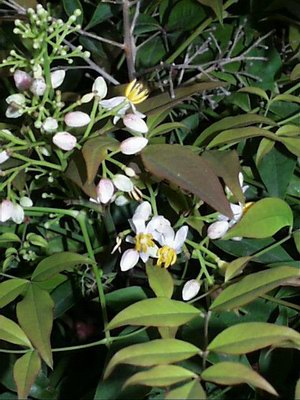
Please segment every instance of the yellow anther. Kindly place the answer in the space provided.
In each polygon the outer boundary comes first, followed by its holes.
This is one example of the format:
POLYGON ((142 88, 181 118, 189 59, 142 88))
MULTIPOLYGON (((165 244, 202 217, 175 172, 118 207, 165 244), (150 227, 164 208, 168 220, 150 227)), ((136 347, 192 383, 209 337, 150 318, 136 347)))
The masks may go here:
POLYGON ((141 234, 137 234, 135 238, 135 248, 137 252, 141 252, 146 253, 148 249, 148 247, 154 247, 155 245, 152 234, 148 234, 140 233, 141 234))
POLYGON ((149 94, 148 90, 144 88, 142 83, 137 83, 135 79, 128 84, 125 90, 125 95, 130 102, 134 104, 138 104, 146 100, 149 94))
POLYGON ((245 214, 250 208, 254 203, 255 202, 248 202, 244 205, 243 210, 243 214, 245 214))
POLYGON ((164 246, 158 250, 158 260, 157 264, 158 266, 162 266, 164 263, 164 267, 167 268, 171 265, 174 265, 177 259, 177 257, 176 253, 174 249, 168 246, 164 246))

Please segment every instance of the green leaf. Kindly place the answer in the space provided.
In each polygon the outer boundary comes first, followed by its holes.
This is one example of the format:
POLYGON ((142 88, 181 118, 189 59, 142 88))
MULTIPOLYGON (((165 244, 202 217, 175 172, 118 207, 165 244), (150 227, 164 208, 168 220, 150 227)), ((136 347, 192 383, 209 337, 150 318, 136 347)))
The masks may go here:
POLYGON ((108 150, 114 151, 119 147, 120 143, 116 139, 106 136, 99 136, 86 141, 82 149, 82 154, 85 161, 86 166, 88 183, 92 183, 94 180, 98 171, 100 164, 106 159, 108 150))
POLYGON ((293 138, 282 137, 280 140, 282 144, 284 144, 287 149, 292 153, 298 157, 300 157, 300 139, 299 137, 293 138))
POLYGON ((241 257, 234 260, 228 264, 227 263, 225 274, 225 282, 227 282, 231 279, 236 276, 241 272, 251 259, 253 257, 249 256, 243 256, 245 257, 241 257))
POLYGON ((78 0, 63 0, 63 4, 66 14, 69 16, 73 15, 74 11, 77 9, 79 9, 81 11, 81 15, 77 18, 77 23, 81 25, 82 25, 83 19, 83 9, 80 1, 78 0))
POLYGON ((206 151, 201 155, 207 160, 215 174, 219 177, 223 179, 225 183, 239 202, 244 203, 245 200, 243 192, 239 182, 239 174, 241 170, 239 159, 237 152, 235 150, 231 151, 222 151, 224 152, 216 151, 206 151))
POLYGON ((254 127, 245 127, 243 128, 226 130, 217 135, 208 145, 207 148, 209 149, 220 145, 233 143, 238 142, 241 140, 247 139, 255 137, 260 137, 262 136, 270 139, 274 141, 281 141, 278 136, 271 132, 265 129, 254 127))
POLYGON ((25 290, 29 284, 29 281, 22 279, 14 278, 16 279, 11 279, 4 282, 0 283, 0 308, 4 307, 8 304, 14 300, 25 291, 25 290))
POLYGON ((280 342, 285 341, 300 343, 300 334, 294 330, 290 328, 269 323, 259 322, 250 322, 235 325, 228 328, 215 337, 208 347, 208 350, 228 354, 244 354, 272 345, 280 346, 280 342))
POLYGON ((76 253, 68 252, 62 252, 60 253, 56 253, 50 256, 43 259, 38 265, 34 271, 32 275, 32 280, 38 282, 47 280, 53 278, 57 274, 63 271, 71 269, 78 265, 89 264, 95 263, 87 257, 81 255, 76 253))
POLYGON ((244 214, 240 221, 230 229, 224 237, 224 239, 229 239, 233 237, 264 238, 272 236, 283 227, 293 225, 293 214, 289 205, 283 200, 276 198, 266 198, 258 201, 253 204, 249 208, 244 214))
POLYGON ((204 91, 211 90, 216 88, 225 86, 225 84, 218 81, 212 82, 205 82, 197 83, 193 85, 179 88, 174 90, 175 98, 172 98, 168 92, 150 97, 140 105, 139 104, 138 110, 142 112, 147 114, 147 116, 170 109, 174 108, 175 105, 182 103, 182 101, 196 94, 200 93, 204 91))
POLYGON ((221 24, 223 20, 223 1, 221 0, 197 0, 197 1, 206 6, 210 7, 214 12, 218 19, 221 24))
POLYGON ((29 351, 17 360, 14 365, 13 374, 17 389, 19 399, 26 399, 35 380, 41 368, 41 359, 36 351, 29 351))
POLYGON ((88 24, 85 28, 85 30, 86 30, 90 29, 99 24, 105 21, 110 18, 113 14, 112 15, 111 5, 109 4, 102 3, 98 4, 93 14, 89 23, 88 24))
POLYGON ((258 149, 257 149, 255 161, 256 165, 258 166, 262 160, 273 148, 275 146, 275 142, 269 139, 265 138, 263 138, 260 142, 258 149))
POLYGON ((272 102, 281 101, 292 102, 296 103, 300 103, 300 98, 297 96, 296 96, 289 94, 278 94, 274 99, 273 97, 272 102))
POLYGON ((50 336, 52 328, 53 318, 53 310, 54 304, 48 292, 39 288, 36 284, 32 284, 29 288, 23 300, 17 304, 17 316, 19 323, 41 356, 48 366, 52 367, 52 355, 50 341, 50 336))
POLYGON ((275 389, 262 377, 257 373, 250 368, 241 363, 233 362, 220 362, 206 369, 201 375, 202 379, 218 384, 225 385, 232 385, 246 383, 248 384, 264 390, 278 397, 278 395, 275 389))
POLYGON ((146 266, 147 277, 148 276, 149 285, 157 297, 164 297, 171 298, 173 293, 174 287, 173 279, 171 275, 166 268, 161 268, 156 265, 152 265, 148 264, 146 266))
POLYGON ((146 326, 167 326, 174 327, 182 325, 194 318, 196 316, 200 314, 200 311, 196 308, 188 304, 178 301, 165 298, 156 298, 152 299, 148 299, 140 301, 128 307, 115 316, 112 321, 108 325, 108 329, 114 329, 121 326, 128 325, 132 325, 137 326, 141 325, 146 326))
POLYGON ((298 231, 293 232, 293 236, 295 244, 296 247, 299 254, 300 254, 300 230, 296 230, 298 231))
POLYGON ((231 216, 232 214, 229 204, 222 187, 217 177, 214 173, 205 159, 199 156, 189 148, 179 145, 160 144, 156 145, 150 145, 146 147, 142 153, 142 159, 145 166, 152 174, 161 179, 165 179, 185 190, 194 194, 207 203, 212 207, 225 215, 231 216))
POLYGON ((258 297, 279 286, 286 280, 290 278, 300 277, 300 269, 287 266, 279 266, 281 267, 276 267, 263 271, 257 272, 245 277, 240 281, 228 287, 215 299, 210 308, 215 311, 230 310, 241 306, 250 302, 258 297))
MULTIPOLYGON (((300 63, 296 65, 293 69, 290 75, 290 79, 292 80, 296 80, 300 78, 300 63)), ((300 395, 299 393, 299 397, 300 399, 300 395)))
POLYGON ((182 31, 191 30, 195 28, 202 23, 206 16, 206 13, 201 5, 192 0, 180 0, 170 8, 170 13, 167 22, 167 31, 182 31))
POLYGON ((3 244, 7 244, 9 242, 16 242, 20 243, 21 241, 19 237, 15 234, 10 232, 6 232, 0 235, 0 245, 3 244))
POLYGON ((192 380, 194 381, 187 383, 168 392, 165 398, 167 400, 206 400, 206 394, 200 383, 196 380, 192 380))
POLYGON ((146 371, 137 373, 130 377, 125 383, 123 387, 124 388, 130 385, 142 385, 156 387, 164 387, 193 378, 197 378, 197 375, 191 371, 179 366, 171 365, 161 365, 152 368, 146 371))
POLYGON ((194 143, 194 145, 200 146, 212 139, 213 139, 215 135, 219 132, 230 129, 234 128, 243 127, 256 124, 260 124, 275 125, 275 122, 270 119, 266 117, 254 114, 244 114, 239 116, 227 117, 222 119, 216 122, 211 125, 201 133, 194 143))
POLYGON ((154 138, 152 137, 162 135, 169 132, 170 132, 175 129, 181 129, 179 128, 186 129, 187 131, 188 127, 182 123, 176 122, 172 122, 168 123, 165 123, 160 125, 149 132, 148 137, 154 138))
POLYGON ((115 354, 111 359, 108 364, 104 375, 104 379, 108 378, 117 365, 122 363, 127 364, 145 367, 152 366, 158 364, 169 364, 187 359, 199 353, 199 349, 190 343, 175 339, 157 339, 146 343, 136 344, 122 349, 115 354))
POLYGON ((0 316, 0 340, 2 340, 22 346, 28 347, 32 347, 30 342, 26 335, 20 327, 13 321, 1 315, 0 316))
POLYGON ((238 90, 238 92, 242 92, 252 94, 254 94, 266 100, 267 101, 269 101, 269 98, 266 92, 262 89, 258 87, 252 87, 248 86, 250 87, 245 87, 238 90))

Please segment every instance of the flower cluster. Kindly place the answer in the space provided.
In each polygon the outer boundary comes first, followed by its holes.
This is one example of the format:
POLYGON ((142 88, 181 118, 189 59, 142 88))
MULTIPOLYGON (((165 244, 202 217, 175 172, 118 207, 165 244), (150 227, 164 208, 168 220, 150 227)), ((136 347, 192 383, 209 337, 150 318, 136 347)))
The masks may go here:
POLYGON ((167 268, 176 263, 177 259, 177 255, 181 252, 188 233, 188 226, 183 226, 175 233, 169 220, 160 215, 151 217, 152 211, 150 203, 145 201, 138 206, 132 218, 129 222, 133 231, 135 236, 128 235, 125 240, 129 243, 133 244, 134 248, 129 249, 124 252, 121 259, 120 267, 123 272, 132 269, 138 262, 140 258, 145 264, 150 257, 157 259, 157 265, 167 268))

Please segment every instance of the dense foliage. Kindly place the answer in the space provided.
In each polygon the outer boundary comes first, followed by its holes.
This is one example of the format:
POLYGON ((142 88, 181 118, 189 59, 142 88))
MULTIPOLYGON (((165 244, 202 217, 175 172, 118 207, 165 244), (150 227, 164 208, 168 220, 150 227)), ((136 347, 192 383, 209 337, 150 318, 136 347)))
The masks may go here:
POLYGON ((0 269, 0 399, 87 399, 104 400, 127 399, 264 399, 269 398, 300 399, 299 269, 300 237, 300 6, 296 0, 121 0, 103 1, 67 0, 37 3, 33 0, 1 0, 0 5, 0 269))

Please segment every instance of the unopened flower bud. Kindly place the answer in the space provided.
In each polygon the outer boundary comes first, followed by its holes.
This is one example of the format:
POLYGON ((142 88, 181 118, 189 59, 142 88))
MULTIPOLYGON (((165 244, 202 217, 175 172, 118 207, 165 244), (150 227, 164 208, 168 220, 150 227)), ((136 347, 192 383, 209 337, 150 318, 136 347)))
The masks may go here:
POLYGON ((0 154, 0 164, 1 164, 7 161, 9 158, 10 157, 8 153, 6 152, 8 151, 3 150, 5 151, 1 151, 0 154))
POLYGON ((24 211, 22 207, 18 204, 13 204, 12 212, 11 215, 11 219, 17 224, 21 224, 23 222, 24 218, 24 211))
POLYGON ((133 191, 134 187, 134 186, 131 180, 126 176, 121 174, 114 175, 113 182, 117 189, 125 192, 129 192, 133 191))
POLYGON ((134 132, 142 133, 144 134, 148 132, 148 128, 147 125, 143 119, 139 116, 135 114, 131 113, 127 114, 123 117, 123 122, 126 127, 130 130, 134 132))
POLYGON ((24 197, 20 198, 20 205, 23 207, 31 207, 33 206, 33 202, 32 201, 29 197, 23 196, 24 197))
POLYGON ((212 223, 208 228, 207 232, 207 236, 211 239, 219 239, 225 235, 229 228, 229 223, 226 221, 219 221, 212 223))
POLYGON ((32 83, 32 78, 27 72, 19 70, 16 70, 14 73, 13 77, 14 77, 15 84, 17 88, 18 89, 22 91, 24 90, 28 90, 30 87, 32 83))
POLYGON ((43 76, 43 71, 41 65, 37 64, 38 65, 34 65, 33 69, 33 73, 34 79, 41 79, 43 76))
POLYGON ((80 101, 82 102, 80 103, 88 103, 94 98, 94 94, 92 93, 88 93, 83 96, 82 97, 80 101))
POLYGON ((89 115, 83 112, 79 111, 74 111, 76 112, 70 112, 66 114, 64 120, 67 126, 76 128, 77 127, 82 127, 88 125, 90 121, 90 119, 89 115))
POLYGON ((199 281, 195 279, 194 279, 187 281, 184 286, 182 292, 182 297, 184 301, 187 301, 195 297, 198 293, 200 289, 200 285, 201 286, 199 281))
POLYGON ((98 202, 103 203, 101 204, 106 204, 112 199, 114 192, 114 186, 111 180, 107 178, 101 178, 96 188, 98 202))
POLYGON ((131 137, 127 139, 126 139, 121 143, 120 148, 121 152, 126 155, 131 155, 135 154, 139 152, 147 145, 148 141, 149 140, 143 137, 131 137))
POLYGON ((124 170, 126 175, 128 175, 126 176, 133 178, 131 177, 136 177, 136 173, 135 172, 132 168, 128 167, 127 166, 124 170))
POLYGON ((6 103, 10 105, 24 106, 23 105, 25 104, 26 100, 24 95, 22 94, 17 94, 19 93, 11 95, 6 98, 6 103))
POLYGON ((64 70, 57 70, 53 72, 52 72, 50 76, 51 80, 51 84, 53 89, 55 89, 57 88, 63 83, 66 73, 64 70))
POLYGON ((63 131, 55 134, 52 139, 53 143, 58 147, 63 150, 68 151, 73 150, 77 143, 77 141, 76 137, 67 132, 63 131))
POLYGON ((58 123, 56 119, 51 117, 49 117, 43 122, 42 126, 45 132, 50 133, 52 133, 56 131, 58 127, 58 123))
POLYGON ((40 79, 34 79, 31 85, 30 89, 33 94, 40 97, 41 96, 43 96, 46 90, 46 83, 44 79, 42 78, 38 78, 40 79))

